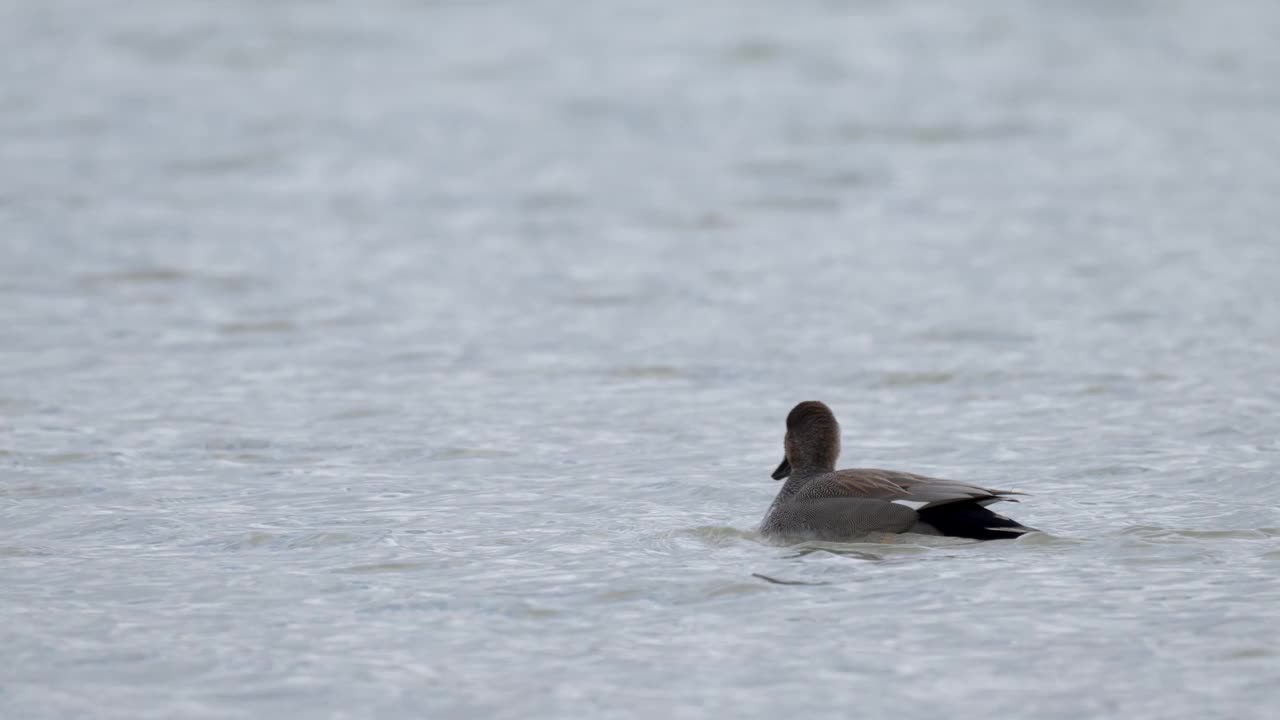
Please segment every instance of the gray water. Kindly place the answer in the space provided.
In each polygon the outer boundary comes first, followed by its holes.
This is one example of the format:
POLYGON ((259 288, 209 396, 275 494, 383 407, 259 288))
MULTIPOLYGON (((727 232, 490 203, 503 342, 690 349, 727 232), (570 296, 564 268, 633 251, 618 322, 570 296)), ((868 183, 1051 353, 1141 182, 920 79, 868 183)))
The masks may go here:
POLYGON ((9 0, 0 14, 0 718, 287 718, 1272 717, 1280 698, 1280 7, 1275 2, 553 2, 118 2, 9 0), (1005 513, 1047 532, 1000 544, 898 536, 845 545, 772 546, 754 531, 772 497, 786 411, 810 397, 831 403, 844 425, 844 464, 930 473, 1032 493, 1005 513))

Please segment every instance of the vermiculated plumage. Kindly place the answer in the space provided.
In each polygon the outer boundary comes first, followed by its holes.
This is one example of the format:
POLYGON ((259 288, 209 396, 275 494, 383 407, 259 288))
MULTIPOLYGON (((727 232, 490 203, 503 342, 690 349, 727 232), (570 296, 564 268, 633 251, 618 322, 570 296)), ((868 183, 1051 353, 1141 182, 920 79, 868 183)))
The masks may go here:
POLYGON ((776 479, 788 478, 761 524, 762 533, 779 538, 851 539, 874 532, 935 534, 984 540, 1014 538, 1035 530, 989 510, 986 506, 999 501, 1017 502, 1014 491, 988 489, 962 482, 895 471, 872 469, 834 470, 840 451, 840 429, 828 406, 813 400, 799 403, 787 417, 786 456, 772 476, 776 479))

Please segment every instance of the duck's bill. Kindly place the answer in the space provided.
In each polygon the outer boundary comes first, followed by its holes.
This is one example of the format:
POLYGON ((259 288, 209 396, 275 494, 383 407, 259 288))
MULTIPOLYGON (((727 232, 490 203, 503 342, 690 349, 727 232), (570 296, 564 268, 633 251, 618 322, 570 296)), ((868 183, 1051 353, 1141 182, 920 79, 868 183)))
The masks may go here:
POLYGON ((788 459, 784 458, 782 462, 772 474, 772 478, 776 480, 781 480, 790 475, 792 469, 788 459))

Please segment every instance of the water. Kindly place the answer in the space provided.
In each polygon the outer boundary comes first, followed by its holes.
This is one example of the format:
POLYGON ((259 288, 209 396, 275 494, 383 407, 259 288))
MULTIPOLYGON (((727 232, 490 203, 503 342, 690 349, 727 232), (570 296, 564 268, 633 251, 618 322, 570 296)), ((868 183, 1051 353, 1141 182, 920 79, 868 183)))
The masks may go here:
POLYGON ((819 2, 779 3, 89 2, 5 2, 0 43, 0 711, 2 718, 900 717, 1268 717, 1280 699, 1280 241, 1279 5, 1271 2, 819 2), (772 497, 786 410, 809 397, 831 403, 845 427, 844 464, 926 472, 1033 493, 1007 513, 1047 534, 990 544, 904 536, 849 545, 772 546, 753 532, 772 497))

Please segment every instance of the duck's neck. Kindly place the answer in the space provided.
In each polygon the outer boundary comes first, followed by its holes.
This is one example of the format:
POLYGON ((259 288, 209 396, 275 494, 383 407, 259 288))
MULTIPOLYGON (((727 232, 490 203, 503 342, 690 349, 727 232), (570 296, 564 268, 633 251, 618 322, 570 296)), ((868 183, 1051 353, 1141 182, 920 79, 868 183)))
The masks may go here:
POLYGON ((778 497, 780 499, 788 498, 794 496, 806 485, 816 477, 830 471, 829 469, 815 468, 809 468, 801 470, 793 468, 792 472, 779 492, 778 497))

